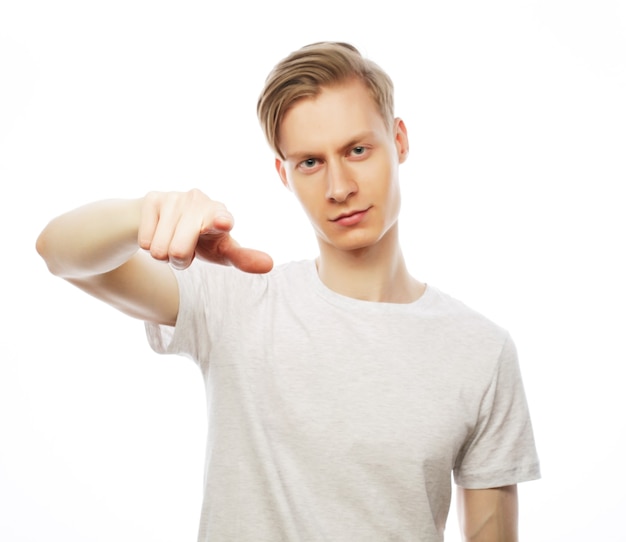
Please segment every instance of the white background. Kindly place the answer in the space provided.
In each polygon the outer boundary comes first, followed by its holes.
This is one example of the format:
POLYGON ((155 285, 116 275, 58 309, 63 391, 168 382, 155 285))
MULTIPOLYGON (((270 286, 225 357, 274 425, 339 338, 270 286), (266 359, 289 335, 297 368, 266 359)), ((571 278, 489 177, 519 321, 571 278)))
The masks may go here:
MULTIPOLYGON (((0 541, 193 541, 199 514, 206 422, 200 373, 188 359, 153 355, 144 341, 142 326, 49 275, 34 249, 35 238, 49 219, 65 210, 96 199, 140 196, 150 189, 181 190, 196 186, 228 204, 236 219, 235 235, 242 243, 268 251, 277 261, 316 256, 314 239, 296 202, 281 186, 255 116, 256 99, 268 70, 283 56, 307 43, 327 39, 350 41, 389 71, 397 87, 397 113, 408 125, 412 154, 402 169, 404 201, 401 229, 409 267, 418 278, 449 292, 508 328, 517 342, 543 470, 543 480, 520 485, 522 540, 535 542, 624 541, 626 430, 624 280, 626 137, 626 3, 618 1, 547 0, 522 2, 297 1, 215 2, 115 0, 106 2, 13 0, 0 6, 0 215, 2 235, 0 365, 0 541)), ((452 510, 446 540, 458 540, 456 519, 452 510)))

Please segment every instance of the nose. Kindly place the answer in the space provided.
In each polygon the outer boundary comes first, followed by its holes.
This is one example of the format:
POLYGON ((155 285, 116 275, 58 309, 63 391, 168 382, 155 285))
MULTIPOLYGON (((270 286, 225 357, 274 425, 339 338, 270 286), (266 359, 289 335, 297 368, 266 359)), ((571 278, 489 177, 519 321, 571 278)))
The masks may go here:
POLYGON ((339 203, 344 202, 357 192, 357 184, 353 178, 349 167, 340 160, 327 162, 327 184, 326 197, 330 200, 339 203))

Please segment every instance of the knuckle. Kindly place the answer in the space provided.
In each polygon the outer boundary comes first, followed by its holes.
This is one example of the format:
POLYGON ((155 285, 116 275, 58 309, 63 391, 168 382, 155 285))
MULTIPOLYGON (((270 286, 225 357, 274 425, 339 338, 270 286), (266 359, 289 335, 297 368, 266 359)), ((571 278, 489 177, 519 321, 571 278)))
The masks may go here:
POLYGON ((206 197, 204 193, 200 190, 197 188, 192 188, 187 192, 191 197, 195 199, 197 198, 206 197))
POLYGON ((160 200, 162 196, 162 192, 153 191, 149 191, 151 192, 146 193, 144 197, 144 202, 149 206, 153 206, 157 204, 160 200))
POLYGON ((201 204, 209 199, 203 192, 196 188, 194 188, 185 193, 186 199, 188 203, 195 206, 196 205, 201 204))
POLYGON ((139 235, 138 238, 138 245, 140 249, 145 250, 150 250, 151 248, 151 243, 149 239, 144 238, 139 235))
POLYGON ((223 203, 215 201, 213 207, 213 208, 216 213, 221 212, 227 212, 227 208, 223 203))
POLYGON ((170 260, 177 260, 182 261, 187 260, 189 256, 188 251, 181 247, 175 246, 171 246, 169 250, 168 256, 170 260))
POLYGON ((169 258, 167 250, 165 250, 160 247, 156 247, 152 246, 150 249, 150 255, 155 259, 161 261, 167 261, 169 258))

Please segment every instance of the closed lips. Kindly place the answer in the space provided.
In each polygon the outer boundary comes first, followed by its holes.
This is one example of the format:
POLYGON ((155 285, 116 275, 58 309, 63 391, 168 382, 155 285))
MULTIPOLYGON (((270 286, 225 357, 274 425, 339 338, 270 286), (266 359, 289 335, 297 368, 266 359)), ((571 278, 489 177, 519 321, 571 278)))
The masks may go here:
POLYGON ((368 208, 364 209, 351 211, 344 213, 343 213, 336 217, 332 219, 330 220, 332 221, 337 221, 341 219, 353 216, 357 214, 363 213, 370 209, 368 208))

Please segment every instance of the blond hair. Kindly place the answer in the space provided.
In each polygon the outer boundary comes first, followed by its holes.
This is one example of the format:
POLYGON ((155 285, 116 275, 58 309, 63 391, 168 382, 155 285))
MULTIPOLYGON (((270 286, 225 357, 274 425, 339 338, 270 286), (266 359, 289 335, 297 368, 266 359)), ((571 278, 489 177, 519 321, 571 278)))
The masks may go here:
POLYGON ((377 64, 363 57, 355 47, 347 43, 339 42, 320 42, 305 46, 291 54, 277 64, 267 77, 264 88, 257 103, 257 114, 268 143, 278 156, 284 159, 279 144, 279 132, 281 123, 288 110, 299 100, 317 96, 323 88, 343 83, 351 79, 361 80, 370 92, 388 128, 392 127, 394 117, 393 84, 390 78, 377 64))

